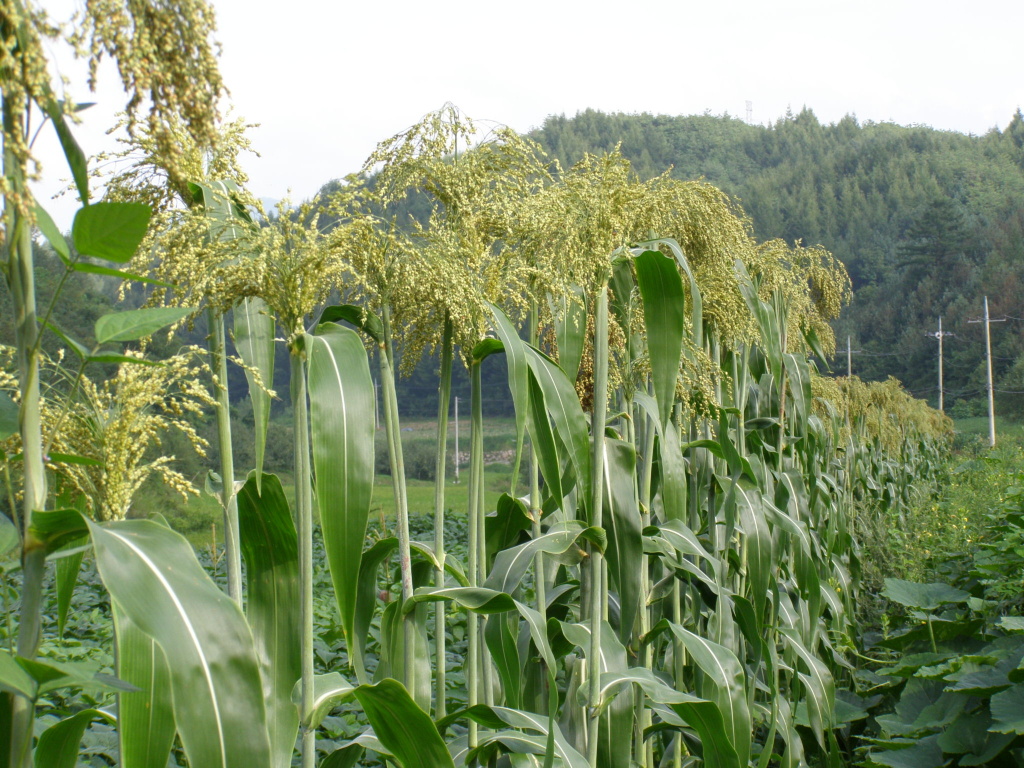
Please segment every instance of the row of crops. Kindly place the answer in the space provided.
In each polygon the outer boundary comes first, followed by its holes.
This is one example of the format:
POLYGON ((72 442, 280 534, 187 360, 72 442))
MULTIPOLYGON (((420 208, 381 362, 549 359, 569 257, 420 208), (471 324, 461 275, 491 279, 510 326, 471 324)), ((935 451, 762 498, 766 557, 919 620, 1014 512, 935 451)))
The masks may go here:
MULTIPOLYGON (((75 766, 86 729, 115 726, 120 766, 164 766, 173 752, 194 767, 302 766, 400 765, 735 766, 837 762, 846 748, 840 690, 854 689, 861 526, 898 511, 939 466, 949 423, 896 386, 823 377, 809 359, 825 360, 835 346, 829 325, 850 293, 846 272, 824 249, 755 242, 739 208, 712 186, 662 177, 641 183, 617 152, 566 169, 548 163, 536 146, 503 128, 482 136, 451 106, 382 144, 366 164, 374 182, 351 177, 317 200, 266 220, 256 215, 237 166, 241 125, 220 127, 189 111, 202 87, 220 89, 198 69, 154 86, 145 49, 121 75, 154 101, 149 120, 129 115, 129 145, 103 201, 90 203, 88 167, 69 126, 73 105, 57 101, 40 71, 46 27, 15 0, 2 18, 10 78, 3 79, 6 276, 16 311, 17 347, 6 352, 0 404, 8 517, 0 515, 0 543, 17 586, 0 673, 0 766, 75 766), (206 414, 217 420, 219 465, 206 482, 224 509, 226 586, 222 590, 159 512, 132 507, 138 487, 154 476, 186 494, 192 487, 160 449, 161 436, 176 429, 202 448, 194 423, 206 414), (431 540, 413 541, 407 501, 395 367, 414 363, 427 349, 440 359, 436 497, 431 540), (81 329, 59 328, 36 302, 32 260, 37 232, 72 273, 98 273, 144 287, 148 306, 102 316, 84 344, 81 329), (94 559, 113 622, 112 670, 50 652, 48 593, 54 592, 56 632, 62 631, 85 558, 94 559), (516 468, 495 510, 484 506, 481 371, 502 354, 515 407, 516 468), (38 112, 57 128, 82 205, 66 238, 29 193, 30 118, 38 112), (472 381, 468 510, 448 510, 443 494, 451 367, 467 367, 472 381), (374 472, 375 393, 370 368, 377 367, 397 513, 389 535, 367 541, 374 472), (226 387, 228 364, 244 366, 255 420, 256 467, 236 480, 226 387), (271 399, 287 396, 294 419, 294 498, 263 467, 271 399), (204 312, 210 329, 209 348, 156 357, 146 339, 204 312), (334 633, 317 633, 314 544, 321 540, 337 617, 334 633), (87 689, 96 703, 52 722, 54 696, 87 689), (271 392, 275 342, 290 351, 289 393, 271 392), (429 204, 420 221, 398 221, 388 212, 413 192, 429 204), (324 726, 335 711, 353 712, 358 732, 341 744, 324 726), (445 538, 445 515, 466 519, 466 539, 445 538), (44 332, 62 340, 64 356, 42 355, 44 332), (448 638, 453 616, 465 616, 465 636, 448 638)), ((132 58, 115 16, 90 22, 94 49, 132 58)), ((171 60, 195 49, 167 42, 205 29, 170 27, 158 48, 171 60)), ((202 20, 202 7, 184 3, 178 12, 202 20)))

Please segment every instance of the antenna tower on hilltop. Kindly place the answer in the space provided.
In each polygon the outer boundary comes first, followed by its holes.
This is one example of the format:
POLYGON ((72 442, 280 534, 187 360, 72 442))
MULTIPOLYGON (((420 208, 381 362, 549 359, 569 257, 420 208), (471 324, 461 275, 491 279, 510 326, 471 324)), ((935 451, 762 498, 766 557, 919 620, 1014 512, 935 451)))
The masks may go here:
POLYGON ((746 121, 748 124, 752 124, 752 112, 753 114, 752 101, 747 99, 746 104, 746 121))

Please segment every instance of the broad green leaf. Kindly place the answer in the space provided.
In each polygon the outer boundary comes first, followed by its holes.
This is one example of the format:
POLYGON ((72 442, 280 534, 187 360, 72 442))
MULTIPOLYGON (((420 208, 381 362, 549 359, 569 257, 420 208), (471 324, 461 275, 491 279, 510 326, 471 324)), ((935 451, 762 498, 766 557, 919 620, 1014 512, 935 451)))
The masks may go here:
POLYGON ((701 693, 703 697, 717 704, 724 720, 724 726, 741 765, 747 765, 751 747, 751 716, 746 696, 746 676, 742 665, 734 653, 727 648, 695 634, 676 624, 670 624, 671 631, 682 643, 694 661, 704 674, 701 686, 701 693))
POLYGON ((512 612, 489 614, 484 623, 483 634, 491 659, 497 670, 502 684, 505 706, 520 708, 523 682, 523 661, 519 653, 519 616, 512 612))
POLYGON ((100 525, 89 522, 101 578, 123 611, 140 630, 158 642, 168 660, 178 734, 190 763, 210 768, 270 768, 271 760, 261 680, 252 637, 237 604, 217 588, 199 564, 186 539, 152 521, 128 520, 100 525))
POLYGON ((682 280, 674 260, 658 251, 649 250, 643 252, 634 259, 637 282, 643 301, 643 309, 648 353, 655 396, 658 403, 660 423, 665 427, 669 423, 675 400, 676 385, 682 354, 682 345, 685 332, 685 298, 682 280))
POLYGON ((514 488, 519 472, 529 407, 528 402, 530 391, 528 378, 530 371, 526 356, 526 346, 520 337, 518 331, 501 309, 492 304, 487 304, 492 316, 493 326, 503 344, 506 357, 508 382, 514 405, 516 425, 516 444, 512 475, 514 488))
POLYGON ((253 408, 257 488, 261 482, 270 412, 271 398, 266 390, 273 386, 275 354, 274 345, 275 319, 263 300, 257 297, 243 299, 233 310, 234 343, 239 355, 247 367, 245 373, 249 388, 250 399, 253 408), (259 385, 253 372, 257 371, 264 386, 259 385))
POLYGON ((526 505, 523 501, 512 497, 508 493, 503 493, 497 503, 495 513, 489 514, 485 517, 486 547, 488 562, 491 562, 497 553, 516 544, 520 538, 521 532, 531 530, 532 524, 526 505))
POLYGON ((835 687, 834 680, 827 666, 819 659, 803 644, 794 630, 780 626, 779 631, 786 639, 787 643, 796 653, 808 671, 807 673, 799 672, 799 678, 803 682, 807 698, 808 713, 812 728, 822 748, 827 748, 824 732, 834 727, 835 687))
POLYGON ((375 542, 373 546, 361 553, 359 561, 359 570, 356 586, 357 590, 353 623, 354 643, 347 647, 354 666, 357 671, 362 669, 362 661, 378 596, 377 585, 377 573, 380 566, 398 546, 398 539, 393 537, 375 542))
MULTIPOLYGON (((549 718, 543 715, 505 707, 490 707, 479 705, 455 713, 446 720, 450 721, 466 717, 490 729, 500 728, 502 724, 519 729, 529 729, 540 733, 542 738, 523 738, 531 735, 509 731, 503 731, 500 740, 511 751, 521 750, 529 754, 544 754, 547 746, 547 735, 553 731, 548 725, 553 725, 554 743, 554 754, 562 763, 564 768, 587 768, 588 764, 585 757, 573 748, 556 723, 550 723, 549 718)), ((482 742, 489 737, 482 737, 482 742)))
POLYGON ((703 304, 702 295, 693 271, 689 262, 678 242, 672 238, 662 238, 658 240, 638 244, 642 248, 653 247, 663 252, 667 249, 688 279, 690 291, 691 310, 690 325, 690 340, 697 349, 703 346, 703 304))
MULTIPOLYGON (((313 703, 308 715, 301 725, 313 729, 317 729, 326 716, 336 707, 352 698, 355 687, 350 684, 336 671, 322 675, 316 675, 313 680, 313 703)), ((296 681, 292 693, 293 705, 298 708, 301 702, 301 681, 296 681)))
POLYGON ((636 454, 632 444, 623 441, 606 439, 604 468, 605 476, 605 517, 609 529, 608 546, 606 554, 610 580, 620 596, 620 617, 619 638, 624 645, 629 644, 642 599, 641 578, 645 566, 640 513, 635 493, 636 454))
POLYGON ((49 555, 64 548, 88 535, 88 529, 84 516, 76 509, 34 511, 32 518, 32 523, 29 529, 29 537, 49 555))
POLYGON ((773 578, 773 569, 777 567, 774 559, 773 540, 766 516, 762 497, 758 489, 752 486, 744 480, 736 480, 733 485, 734 496, 740 525, 743 531, 742 538, 743 556, 747 566, 747 572, 750 583, 750 598, 759 622, 763 624, 768 600, 768 590, 773 578))
POLYGON ((515 609, 515 602, 508 594, 491 589, 480 587, 448 587, 442 588, 424 587, 416 590, 413 596, 408 599, 403 607, 403 614, 415 609, 417 603, 452 600, 469 609, 482 614, 502 612, 515 609))
POLYGON ((176 729, 172 698, 170 673, 164 652, 152 638, 143 632, 128 618, 115 601, 112 606, 117 652, 117 673, 121 679, 136 686, 140 690, 118 694, 118 732, 120 753, 123 768, 165 768, 174 740, 176 729))
POLYGON ((96 709, 85 709, 49 727, 39 736, 34 755, 34 768, 74 768, 78 764, 79 750, 83 734, 90 723, 95 720, 103 720, 114 725, 117 719, 110 714, 96 709))
POLYGON ((94 332, 97 344, 138 340, 151 335, 162 328, 185 318, 194 312, 191 308, 163 307, 154 307, 107 314, 97 319, 94 332))
POLYGON ((562 471, 563 461, 560 448, 560 442, 556 440, 548 413, 543 392, 532 369, 529 374, 530 395, 529 400, 529 429, 533 456, 538 462, 546 491, 557 507, 561 507, 566 491, 562 486, 562 471))
POLYGON ((580 497, 584 499, 588 498, 590 483, 590 439, 586 418, 573 384, 559 367, 545 355, 527 345, 527 357, 530 367, 543 394, 546 408, 554 426, 555 433, 567 450, 577 477, 577 486, 580 497))
POLYGON ((584 290, 574 285, 571 289, 573 297, 564 295, 556 300, 549 300, 554 327, 558 354, 558 364, 572 382, 576 380, 584 351, 587 322, 587 313, 584 290))
POLYGON ((36 204, 35 209, 35 216, 37 225, 40 231, 53 248, 58 257, 66 264, 70 263, 71 255, 69 247, 65 239, 59 229, 50 216, 40 205, 36 204))
POLYGON ((1018 683, 1012 687, 991 697, 990 702, 990 707, 993 723, 989 730, 1000 733, 1024 735, 1024 684, 1018 683))
POLYGON ((939 735, 935 734, 918 740, 906 740, 906 748, 880 751, 872 750, 869 754, 872 763, 893 768, 942 768, 947 762, 938 743, 939 735))
POLYGON ((927 611, 933 611, 945 604, 958 604, 965 603, 970 596, 968 593, 943 583, 933 583, 923 584, 892 578, 886 578, 883 593, 887 598, 902 605, 927 611))
POLYGON ((428 714, 418 707, 404 687, 397 680, 387 679, 376 685, 361 685, 354 692, 377 737, 402 768, 454 768, 454 763, 436 727, 428 714))
POLYGON ((548 533, 517 546, 505 549, 498 553, 491 571, 483 586, 493 591, 511 594, 517 589, 538 552, 556 556, 561 556, 575 546, 579 539, 596 540, 603 549, 598 529, 585 529, 573 520, 553 527, 548 533))
POLYGON ((300 676, 300 630, 301 622, 297 534, 285 494, 277 475, 265 475, 262 483, 258 483, 253 472, 237 495, 241 550, 246 572, 246 616, 251 629, 260 666, 274 768, 290 767, 298 726, 298 711, 291 701, 292 688, 300 676))
POLYGON ((72 229, 72 236, 76 250, 81 254, 118 263, 126 263, 132 258, 145 236, 151 216, 151 209, 146 204, 121 202, 99 202, 79 209, 74 218, 72 229))
POLYGON ((345 321, 367 334, 372 340, 378 343, 383 343, 384 339, 383 324, 379 317, 367 308, 354 305, 336 305, 325 308, 318 323, 336 323, 340 321, 345 321))
POLYGON ((361 554, 369 516, 374 467, 374 390, 365 349, 358 335, 354 331, 332 323, 323 323, 307 340, 310 417, 316 489, 325 548, 342 623, 350 649, 355 642, 354 628, 361 554))
POLYGON ((57 609, 58 637, 63 638, 65 626, 73 592, 77 585, 79 572, 84 553, 84 547, 88 542, 88 537, 83 537, 75 541, 69 542, 67 546, 79 550, 68 556, 57 558, 55 566, 55 584, 57 599, 57 609))
POLYGON ((601 701, 604 702, 630 684, 637 684, 650 700, 667 706, 680 718, 692 727, 700 735, 704 764, 710 768, 746 768, 747 763, 741 763, 728 733, 722 713, 717 704, 673 689, 659 679, 649 670, 642 668, 632 668, 627 671, 603 674, 601 678, 601 701))
POLYGON ((19 665, 17 659, 6 650, 0 648, 0 690, 34 700, 37 694, 38 684, 33 678, 23 667, 19 665))

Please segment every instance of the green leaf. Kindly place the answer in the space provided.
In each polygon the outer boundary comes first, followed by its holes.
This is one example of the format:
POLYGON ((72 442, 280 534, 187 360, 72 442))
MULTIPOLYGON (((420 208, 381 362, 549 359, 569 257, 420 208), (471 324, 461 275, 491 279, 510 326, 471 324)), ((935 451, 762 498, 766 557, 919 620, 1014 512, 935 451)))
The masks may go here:
POLYGON ((483 632, 485 641, 490 654, 490 658, 498 672, 504 695, 504 705, 518 709, 521 705, 524 660, 520 658, 519 647, 519 616, 511 612, 492 614, 485 619, 483 632))
POLYGON ((151 216, 151 209, 146 204, 121 202, 101 202, 78 209, 72 227, 72 235, 76 250, 81 254, 118 263, 126 263, 133 257, 146 234, 151 216))
POLYGON ((88 205, 89 198, 87 160, 85 154, 74 137, 65 119, 63 106, 64 102, 57 100, 51 93, 39 103, 42 108, 51 120, 53 124, 83 205, 88 205))
POLYGON ((118 702, 119 723, 118 728, 122 768, 165 768, 174 740, 176 729, 172 699, 170 673, 164 652, 152 638, 140 630, 114 600, 112 607, 117 653, 117 672, 120 678, 136 687, 138 691, 119 694, 118 702))
POLYGON ((965 603, 970 596, 968 593, 943 583, 933 583, 923 584, 892 578, 886 578, 883 593, 887 598, 902 605, 927 611, 933 611, 945 604, 958 604, 965 603))
POLYGON ((34 757, 34 768, 74 768, 78 764, 79 748, 85 730, 92 721, 99 719, 112 724, 116 724, 116 719, 108 713, 94 709, 84 709, 48 728, 39 736, 34 757))
POLYGON ((601 674, 601 702, 604 702, 632 683, 638 685, 650 700, 666 706, 696 731, 700 737, 704 763, 709 768, 746 768, 747 763, 741 763, 727 731, 721 710, 717 704, 673 689, 659 679, 649 670, 642 668, 632 668, 627 671, 601 674))
POLYGON ((583 356, 587 324, 587 312, 584 289, 573 285, 570 289, 575 298, 564 295, 558 299, 549 301, 554 325, 559 365, 571 381, 575 382, 583 356))
POLYGON ((0 441, 4 441, 18 432, 20 428, 19 419, 19 407, 6 392, 0 391, 0 441))
POLYGON ((516 544, 519 540, 522 532, 531 530, 532 524, 526 505, 522 500, 514 498, 507 493, 503 493, 497 503, 495 513, 486 516, 485 521, 487 561, 491 562, 497 553, 516 544))
POLYGON ((99 354, 95 355, 88 355, 85 361, 95 363, 139 365, 153 367, 163 367, 165 363, 125 355, 111 354, 99 354))
MULTIPOLYGON (((314 676, 313 683, 313 702, 309 713, 302 726, 312 729, 319 727, 325 717, 337 706, 352 698, 355 688, 351 685, 336 671, 328 674, 314 676)), ((293 706, 299 708, 301 701, 301 679, 295 683, 292 693, 293 706)))
POLYGON ((275 320, 265 302, 257 297, 244 299, 233 311, 234 343, 239 355, 247 367, 245 371, 253 412, 254 425, 257 491, 262 478, 266 441, 270 415, 271 399, 267 391, 273 385, 275 354, 274 346, 275 320), (264 386, 259 385, 253 372, 257 371, 264 386))
POLYGON ((916 741, 907 741, 905 749, 892 749, 881 751, 872 750, 869 754, 870 759, 873 763, 891 768, 940 768, 948 764, 938 744, 939 735, 933 735, 916 741))
POLYGON ((38 684, 33 678, 18 662, 16 658, 4 649, 0 649, 0 690, 24 697, 31 700, 36 699, 38 684))
POLYGON ((671 631, 682 643, 694 661, 704 673, 700 691, 703 697, 717 704, 723 718, 726 733, 736 752, 740 765, 747 765, 751 747, 751 716, 746 696, 746 675, 740 662, 733 652, 723 646, 690 632, 679 625, 670 624, 671 631))
POLYGON ((990 707, 993 723, 989 730, 999 733, 1011 733, 1024 736, 1024 684, 1019 683, 1006 690, 991 697, 990 702, 990 707))
POLYGON ((387 679, 376 685, 361 685, 354 692, 378 739, 403 768, 454 768, 454 763, 443 740, 429 715, 417 706, 405 688, 397 680, 387 679))
POLYGON ((0 561, 20 544, 20 538, 19 531, 12 521, 4 514, 0 513, 0 561))
POLYGON ((173 287, 170 283, 134 273, 94 264, 87 262, 76 262, 73 267, 75 271, 81 273, 98 274, 118 278, 122 280, 138 282, 165 287, 173 287))
POLYGON ((603 519, 608 521, 609 537, 606 555, 610 580, 619 594, 620 610, 619 638, 625 646, 629 644, 642 599, 641 578, 645 566, 640 512, 635 494, 636 451, 630 443, 606 438, 604 467, 605 477, 605 515, 603 519))
POLYGON ((682 345, 685 332, 685 296, 681 277, 674 260, 658 251, 647 250, 634 259, 637 281, 642 298, 648 352, 655 395, 659 408, 659 415, 662 426, 668 425, 675 400, 676 385, 682 354, 682 345))
POLYGON ((45 327, 49 329, 63 341, 67 344, 73 353, 83 360, 87 358, 90 350, 84 345, 79 342, 51 322, 46 322, 45 327))
POLYGON ((560 556, 572 549, 585 534, 591 540, 597 533, 598 529, 585 529, 574 520, 554 526, 545 534, 520 545, 500 551, 495 558, 494 564, 483 586, 493 591, 511 594, 517 589, 538 552, 556 556, 560 556))
POLYGON ((67 265, 71 259, 71 254, 70 249, 65 239, 59 229, 50 216, 40 205, 36 204, 35 209, 35 215, 38 228, 53 248, 58 257, 67 265))
POLYGON ((372 340, 379 344, 384 343, 384 335, 383 324, 379 317, 367 308, 354 305, 338 305, 325 308, 318 323, 335 323, 339 321, 345 321, 367 334, 372 340))
POLYGON ((254 472, 249 477, 237 496, 241 550, 246 570, 246 613, 260 663, 273 764, 276 768, 290 767, 298 726, 298 711, 291 700, 292 688, 301 675, 300 658, 300 631, 301 621, 297 535, 284 491, 276 475, 265 475, 260 484, 254 472))
POLYGON ((216 587, 199 564, 190 545, 183 537, 150 520, 129 520, 101 525, 90 523, 99 572, 109 592, 136 626, 159 644, 168 660, 178 734, 190 763, 208 768, 270 768, 271 760, 261 679, 251 633, 237 604, 216 587))
POLYGON ((83 536, 77 540, 68 543, 68 548, 78 548, 79 550, 68 556, 57 559, 55 569, 55 584, 57 596, 57 607, 58 637, 63 638, 66 621, 74 589, 77 585, 79 572, 84 553, 84 545, 88 544, 88 537, 83 536))
POLYGON ((98 318, 95 324, 95 337, 98 344, 138 340, 151 335, 162 328, 183 319, 193 313, 193 308, 155 307, 107 314, 98 318))
POLYGON ((584 499, 589 498, 590 478, 590 439, 587 421, 574 386, 563 371, 547 356, 527 344, 527 359, 540 389, 543 393, 544 403, 558 438, 568 451, 577 479, 577 486, 580 497, 584 499))
POLYGON ((518 477, 529 407, 528 400, 530 392, 528 376, 530 372, 526 356, 526 346, 520 337, 518 331, 501 309, 492 304, 487 304, 493 318, 493 326, 503 344, 506 357, 508 382, 514 405, 516 425, 516 451, 512 474, 513 488, 518 477))
POLYGON ((315 334, 307 338, 309 390, 313 459, 324 544, 343 626, 350 649, 357 643, 354 628, 361 554, 369 517, 374 468, 374 390, 365 349, 359 337, 354 331, 332 323, 322 323, 315 334))
POLYGON ((88 535, 87 523, 81 512, 76 509, 57 510, 35 511, 32 516, 32 523, 29 529, 29 541, 35 546, 43 548, 47 556, 80 540, 88 535))

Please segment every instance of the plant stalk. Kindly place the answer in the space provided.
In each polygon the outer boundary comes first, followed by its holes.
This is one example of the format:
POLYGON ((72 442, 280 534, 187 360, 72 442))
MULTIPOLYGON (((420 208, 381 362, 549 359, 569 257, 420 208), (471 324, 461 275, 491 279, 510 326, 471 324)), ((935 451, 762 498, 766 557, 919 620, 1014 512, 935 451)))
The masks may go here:
MULTIPOLYGON (((395 497, 399 547, 399 558, 403 604, 412 597, 413 589, 407 495, 404 468, 404 458, 400 431, 395 377, 393 363, 393 349, 390 318, 390 308, 385 303, 382 313, 384 336, 379 355, 384 406, 385 424, 395 497)), ((404 684, 411 694, 415 685, 415 611, 403 615, 403 648, 404 684)))
MULTIPOLYGON (((478 473, 482 475, 482 422, 480 361, 475 359, 471 363, 471 425, 468 506, 469 529, 468 561, 468 578, 471 587, 478 586, 479 556, 479 541, 483 536, 479 511, 480 500, 476 493, 478 473)), ((468 631, 468 672, 466 676, 468 681, 468 706, 472 707, 480 702, 480 686, 481 664, 479 616, 470 610, 467 617, 468 631)), ((477 746, 477 724, 471 720, 469 724, 469 744, 472 749, 477 746)))
MULTIPOLYGON (((300 719, 304 720, 312 710, 314 670, 313 659, 313 619, 312 495, 310 469, 310 451, 304 352, 294 347, 290 350, 291 374, 291 391, 294 431, 294 473, 299 559, 301 635, 300 642, 301 664, 301 696, 300 719)), ((315 729, 303 726, 301 737, 302 768, 315 768, 315 729)))
MULTIPOLYGON (((440 379, 438 394, 437 449, 435 469, 434 541, 435 554, 441 566, 436 572, 435 581, 436 587, 443 587, 445 582, 444 562, 445 558, 444 537, 446 464, 448 417, 451 394, 451 384, 453 357, 453 323, 446 313, 442 339, 440 379)), ((435 605, 435 720, 446 716, 446 629, 445 625, 446 601, 438 601, 435 605)))
MULTIPOLYGON (((595 320, 594 355, 594 387, 592 421, 593 445, 592 464, 591 525, 598 528, 603 526, 605 450, 604 428, 606 416, 608 373, 608 298, 607 279, 604 279, 598 293, 595 320)), ((588 760, 591 768, 598 768, 598 753, 600 716, 597 710, 600 688, 601 629, 607 599, 604 590, 603 558, 596 546, 590 545, 591 608, 590 613, 591 645, 588 657, 590 662, 587 666, 589 687, 588 738, 588 760)))
POLYGON ((222 480, 221 503, 223 509, 225 552, 229 596, 241 606, 242 601, 241 557, 237 499, 234 489, 234 464, 230 417, 230 400, 228 382, 225 323, 223 314, 210 309, 208 313, 209 335, 208 339, 212 370, 217 381, 215 388, 217 407, 217 432, 220 461, 220 472, 222 480))

